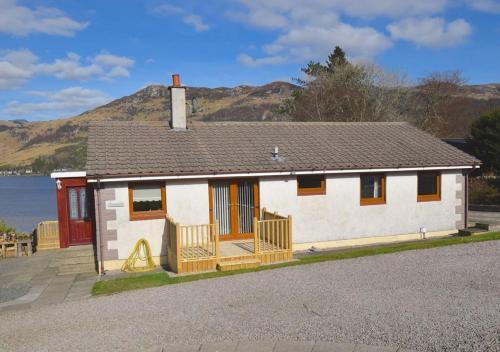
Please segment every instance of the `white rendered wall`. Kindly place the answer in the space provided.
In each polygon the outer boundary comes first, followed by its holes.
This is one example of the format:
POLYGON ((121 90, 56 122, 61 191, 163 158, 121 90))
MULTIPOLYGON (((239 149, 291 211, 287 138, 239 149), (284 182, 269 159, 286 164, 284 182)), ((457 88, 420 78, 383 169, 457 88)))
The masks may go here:
MULTIPOLYGON (((107 227, 111 230, 117 229, 117 240, 108 242, 109 249, 118 249, 118 259, 126 259, 131 253, 136 242, 141 238, 145 238, 151 246, 152 256, 162 256, 166 255, 166 239, 164 236, 165 219, 143 220, 130 221, 129 212, 128 187, 128 183, 114 183, 105 186, 115 188, 115 200, 106 202, 107 209, 116 209, 116 220, 108 221, 107 227), (116 207, 117 203, 122 206, 116 207)), ((166 183, 166 200, 167 212, 172 216, 174 220, 182 224, 205 224, 209 222, 208 194, 208 182, 203 180, 189 180, 187 181, 170 181, 166 183)))
POLYGON ((417 202, 417 173, 386 173, 386 204, 360 206, 360 183, 359 174, 343 175, 331 175, 326 177, 326 195, 304 196, 297 196, 297 185, 295 177, 281 178, 260 178, 260 196, 261 206, 281 214, 293 216, 293 243, 329 241, 364 237, 416 233, 424 226, 428 232, 455 229, 457 220, 456 207, 460 202, 457 198, 457 191, 461 185, 457 181, 457 172, 442 172, 442 192, 441 201, 431 202, 417 202))
MULTIPOLYGON (((442 231, 455 229, 457 220, 456 207, 461 204, 456 195, 462 185, 457 180, 458 171, 447 171, 442 173, 442 194, 441 201, 433 202, 417 202, 417 174, 413 172, 409 173, 386 173, 387 204, 360 206, 359 201, 360 193, 359 174, 341 175, 329 175, 326 179, 326 195, 310 196, 297 196, 296 177, 264 178, 259 179, 260 191, 260 206, 284 215, 293 215, 293 243, 317 242, 377 236, 417 233, 422 225, 429 231, 442 231)), ((108 230, 117 229, 117 240, 108 242, 109 249, 118 249, 118 259, 126 259, 139 238, 144 237, 150 243, 153 256, 165 255, 164 219, 129 221, 128 183, 113 183, 105 186, 114 188, 116 195, 115 200, 106 202, 107 209, 116 209, 116 220, 108 221, 108 230), (123 206, 116 207, 117 203, 123 206)), ((178 222, 184 224, 209 224, 208 180, 166 181, 166 192, 167 212, 178 222)))

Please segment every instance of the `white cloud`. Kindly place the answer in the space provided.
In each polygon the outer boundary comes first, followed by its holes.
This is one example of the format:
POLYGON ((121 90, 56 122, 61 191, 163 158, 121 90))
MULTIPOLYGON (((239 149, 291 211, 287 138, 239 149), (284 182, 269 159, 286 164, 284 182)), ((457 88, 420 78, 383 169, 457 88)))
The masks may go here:
POLYGON ((198 32, 206 31, 210 29, 210 26, 204 23, 202 18, 198 15, 191 14, 187 14, 183 16, 183 22, 189 25, 190 25, 198 32))
POLYGON ((57 8, 39 7, 33 9, 17 5, 17 0, 0 0, 0 32, 6 33, 19 36, 24 36, 33 33, 42 33, 51 35, 72 36, 78 31, 82 30, 89 25, 85 22, 79 22, 69 17, 63 12, 57 8))
POLYGON ((500 14, 500 1, 496 0, 467 0, 467 1, 472 8, 478 11, 480 11, 490 13, 500 14))
POLYGON ((227 11, 226 16, 234 21, 238 22, 242 22, 253 26, 258 27, 270 29, 282 28, 288 26, 288 19, 283 15, 271 9, 259 8, 255 8, 250 11, 246 12, 232 11, 227 11))
POLYGON ((73 87, 53 92, 49 91, 32 91, 27 93, 31 96, 42 100, 38 102, 25 103, 17 101, 10 101, 1 113, 14 117, 39 118, 61 116, 68 116, 88 110, 107 103, 112 99, 101 91, 77 87, 73 87))
POLYGON ((134 64, 134 60, 128 57, 112 55, 107 53, 103 53, 95 56, 93 60, 96 64, 108 66, 130 67, 134 64))
POLYGON ((390 40, 386 36, 374 29, 369 27, 354 27, 348 24, 340 23, 327 28, 313 27, 295 28, 278 37, 276 41, 272 44, 274 51, 279 50, 279 52, 283 51, 293 58, 302 62, 307 60, 324 59, 332 49, 334 45, 339 45, 345 50, 354 58, 369 58, 387 49, 392 45, 390 40))
POLYGON ((238 62, 246 66, 251 67, 259 67, 265 65, 278 65, 283 63, 286 62, 286 58, 285 58, 281 56, 271 56, 259 58, 253 58, 250 56, 246 54, 240 54, 237 59, 238 62))
POLYGON ((204 22, 202 17, 196 14, 190 13, 185 9, 168 4, 162 4, 154 8, 152 12, 160 15, 171 16, 180 16, 183 22, 188 25, 194 28, 196 32, 201 32, 209 30, 210 26, 204 22))
POLYGON ((130 69, 134 64, 134 60, 130 58, 122 56, 118 56, 107 53, 102 53, 84 60, 76 53, 70 52, 63 58, 56 59, 52 62, 46 63, 40 63, 38 57, 30 51, 26 49, 9 51, 0 57, 0 89, 9 89, 16 88, 23 85, 27 81, 35 76, 40 75, 52 76, 64 80, 71 80, 84 81, 92 79, 109 80, 119 77, 128 77, 130 74, 130 69))
POLYGON ((38 59, 33 53, 26 49, 23 49, 15 51, 8 51, 2 56, 0 56, 0 89, 13 89, 23 85, 27 81, 35 74, 36 69, 35 65, 38 59))
POLYGON ((157 6, 153 9, 153 12, 158 14, 169 15, 175 15, 182 14, 185 12, 182 8, 165 3, 157 6))
POLYGON ((44 63, 37 65, 37 73, 39 74, 55 76, 59 79, 74 80, 87 80, 95 76, 100 76, 104 75, 103 67, 95 63, 91 63, 87 65, 81 63, 81 57, 74 53, 68 53, 66 58, 58 59, 55 60, 51 63, 44 63))
POLYGON ((234 20, 262 28, 281 28, 291 25, 301 17, 305 22, 310 24, 317 23, 318 18, 326 16, 332 16, 346 15, 359 18, 372 18, 376 17, 397 18, 420 15, 429 15, 441 12, 454 3, 450 0, 421 0, 417 1, 411 0, 359 0, 355 1, 351 0, 233 0, 243 6, 245 10, 235 11, 228 11, 227 15, 234 20))
POLYGON ((413 18, 405 19, 387 26, 387 30, 391 33, 392 38, 410 41, 421 46, 437 48, 454 46, 464 41, 471 33, 472 29, 468 22, 462 19, 458 19, 447 23, 443 18, 435 17, 427 17, 423 18, 413 18))
MULTIPOLYGON (((377 8, 367 1, 364 14, 352 6, 353 1, 339 0, 289 0, 242 0, 237 1, 245 7, 244 11, 230 11, 225 14, 234 21, 242 22, 248 25, 277 32, 277 38, 273 41, 262 46, 263 57, 257 58, 252 57, 247 54, 239 54, 237 61, 247 66, 254 67, 279 64, 287 62, 302 62, 310 60, 323 60, 335 45, 340 45, 345 49, 352 59, 369 59, 392 46, 391 39, 374 28, 367 26, 354 26, 341 21, 341 15, 347 12, 364 16, 372 15, 377 8)), ((407 1, 406 11, 417 6, 407 1)), ((400 4, 400 1, 383 0, 392 4, 400 4)))
POLYGON ((406 40, 422 46, 437 47, 449 47, 460 43, 470 35, 472 28, 464 19, 458 19, 448 23, 438 16, 449 8, 464 5, 485 11, 497 11, 498 0, 460 0, 460 2, 449 0, 334 0, 233 0, 236 6, 226 12, 226 16, 233 21, 276 33, 276 39, 260 47, 262 54, 260 58, 243 53, 236 59, 242 64, 255 67, 279 62, 303 62, 307 60, 324 60, 336 44, 340 45, 347 53, 351 59, 370 59, 391 47, 394 40, 406 40), (390 35, 372 25, 376 21, 379 25, 380 21, 391 22, 386 28, 390 35))

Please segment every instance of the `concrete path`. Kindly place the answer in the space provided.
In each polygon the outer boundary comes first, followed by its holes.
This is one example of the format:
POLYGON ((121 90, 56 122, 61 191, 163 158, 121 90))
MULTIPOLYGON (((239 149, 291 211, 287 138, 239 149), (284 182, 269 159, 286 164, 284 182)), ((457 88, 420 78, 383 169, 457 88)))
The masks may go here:
POLYGON ((500 226, 500 212, 496 212, 476 211, 469 211, 469 220, 470 222, 479 223, 486 223, 492 225, 496 225, 500 226))
POLYGON ((61 250, 39 251, 28 257, 10 258, 0 260, 0 314, 5 311, 18 310, 76 300, 87 298, 91 296, 90 289, 98 278, 98 274, 84 274, 58 275, 58 268, 52 264, 62 252, 61 250))
MULTIPOLYGON (((0 314, 1 351, 27 351, 175 351, 173 344, 187 344, 186 348, 224 351, 221 345, 213 347, 215 343, 221 343, 231 351, 239 340, 265 350, 264 341, 283 341, 273 346, 275 350, 287 341, 317 341, 358 344, 356 351, 369 350, 367 346, 378 346, 380 351, 393 351, 398 348, 421 351, 470 351, 499 352, 500 346, 500 240, 396 253, 291 267, 147 289, 12 312, 0 314), (28 339, 18 331, 30 331, 28 339)), ((311 342, 287 347, 289 351, 313 348, 311 342)))
POLYGON ((411 350, 396 347, 380 346, 372 346, 360 344, 356 344, 316 341, 243 341, 235 342, 227 341, 229 342, 209 343, 193 345, 169 344, 151 348, 147 352, 411 352, 411 350))

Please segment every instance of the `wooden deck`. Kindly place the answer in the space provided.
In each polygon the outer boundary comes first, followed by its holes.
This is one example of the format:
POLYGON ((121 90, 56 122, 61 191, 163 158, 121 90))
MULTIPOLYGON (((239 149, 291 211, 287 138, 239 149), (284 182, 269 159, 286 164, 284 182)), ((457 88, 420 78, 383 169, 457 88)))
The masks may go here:
POLYGON ((167 237, 167 258, 170 269, 177 273, 190 273, 208 271, 217 269, 224 270, 230 270, 254 267, 260 265, 292 260, 292 243, 291 218, 268 212, 263 208, 261 219, 254 218, 252 239, 247 239, 227 241, 220 241, 219 228, 218 223, 201 225, 180 225, 167 215, 165 229, 167 237))

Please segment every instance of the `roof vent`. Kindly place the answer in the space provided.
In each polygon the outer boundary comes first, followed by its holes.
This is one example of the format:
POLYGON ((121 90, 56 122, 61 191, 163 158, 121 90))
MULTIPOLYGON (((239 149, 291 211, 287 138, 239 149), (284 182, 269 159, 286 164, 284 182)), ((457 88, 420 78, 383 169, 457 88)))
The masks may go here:
POLYGON ((274 150, 272 154, 272 159, 276 161, 280 160, 279 151, 279 149, 277 145, 276 147, 275 145, 274 150))

